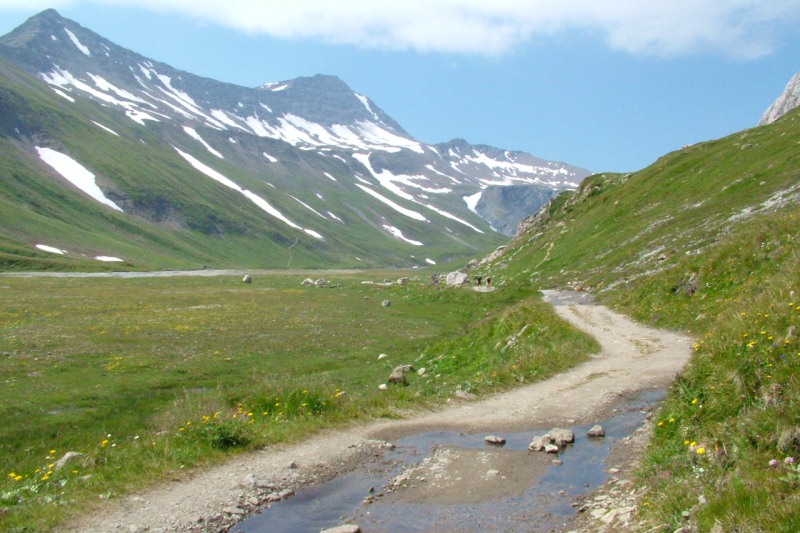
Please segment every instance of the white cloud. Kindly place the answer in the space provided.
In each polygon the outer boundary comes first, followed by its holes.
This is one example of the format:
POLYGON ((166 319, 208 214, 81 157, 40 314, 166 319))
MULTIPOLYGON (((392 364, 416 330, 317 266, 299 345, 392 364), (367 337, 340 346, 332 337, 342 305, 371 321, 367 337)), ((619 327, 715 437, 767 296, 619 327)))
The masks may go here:
POLYGON ((289 2, 282 0, 77 0, 28 0, 0 0, 0 8, 43 5, 58 7, 83 3, 136 6, 161 12, 179 13, 247 32, 267 34, 279 38, 308 39, 373 48, 427 51, 463 54, 502 54, 526 42, 542 39, 559 32, 588 32, 602 36, 610 47, 634 54, 672 56, 711 51, 734 57, 755 57, 770 53, 784 30, 793 31, 800 19, 800 0, 563 0, 556 2, 548 0, 296 0, 289 2))

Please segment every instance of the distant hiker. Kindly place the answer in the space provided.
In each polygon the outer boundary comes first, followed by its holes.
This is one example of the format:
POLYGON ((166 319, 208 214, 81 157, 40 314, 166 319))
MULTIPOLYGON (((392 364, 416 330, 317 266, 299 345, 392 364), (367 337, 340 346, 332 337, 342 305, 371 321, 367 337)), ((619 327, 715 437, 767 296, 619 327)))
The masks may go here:
POLYGON ((486 283, 487 287, 490 287, 491 285, 491 277, 487 277, 486 279, 486 283))
POLYGON ((481 286, 482 284, 482 276, 476 276, 477 286, 481 286))

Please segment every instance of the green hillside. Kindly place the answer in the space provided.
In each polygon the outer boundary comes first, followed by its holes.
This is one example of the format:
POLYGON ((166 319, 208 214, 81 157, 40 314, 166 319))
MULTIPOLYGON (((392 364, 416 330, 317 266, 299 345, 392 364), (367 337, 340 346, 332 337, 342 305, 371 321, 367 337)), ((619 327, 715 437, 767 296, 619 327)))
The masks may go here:
POLYGON ((693 361, 675 383, 659 415, 654 441, 640 475, 648 490, 640 510, 654 528, 672 531, 689 523, 707 532, 717 525, 720 531, 800 531, 798 499, 800 451, 800 344, 796 336, 800 320, 800 274, 797 243, 800 236, 800 114, 793 112, 774 124, 741 132, 723 139, 691 146, 667 155, 648 168, 630 175, 595 175, 573 194, 562 194, 532 220, 488 270, 502 283, 589 290, 602 302, 652 325, 688 331, 697 339, 693 361), (707 503, 697 506, 701 494, 707 503))
MULTIPOLYGON (((83 98, 70 102, 0 57, 0 219, 4 222, 0 243, 0 270, 53 270, 247 268, 391 267, 420 265, 432 256, 438 262, 453 258, 466 259, 482 255, 504 241, 504 236, 491 232, 479 233, 435 212, 425 212, 432 230, 426 229, 424 250, 406 241, 387 237, 385 229, 376 223, 390 208, 348 183, 322 177, 319 168, 334 176, 352 176, 352 171, 340 160, 309 152, 302 161, 288 151, 287 144, 243 133, 204 131, 205 139, 230 151, 229 158, 217 158, 185 134, 170 142, 169 125, 151 122, 143 128, 117 110, 83 98), (73 186, 39 159, 36 147, 49 147, 83 164, 94 174, 109 198, 122 207, 124 214, 105 207, 73 186), (179 149, 266 201, 292 222, 323 235, 322 240, 269 215, 238 192, 213 180, 191 166, 176 150, 179 149), (278 170, 270 170, 262 154, 267 152, 286 159, 278 170), (97 255, 123 258, 125 263, 103 264, 93 259, 97 255), (68 251, 62 256, 37 250, 37 243, 68 251), (339 219, 326 219, 320 212, 333 212, 339 219)), ((420 232, 419 223, 399 215, 392 224, 409 236, 420 232)))

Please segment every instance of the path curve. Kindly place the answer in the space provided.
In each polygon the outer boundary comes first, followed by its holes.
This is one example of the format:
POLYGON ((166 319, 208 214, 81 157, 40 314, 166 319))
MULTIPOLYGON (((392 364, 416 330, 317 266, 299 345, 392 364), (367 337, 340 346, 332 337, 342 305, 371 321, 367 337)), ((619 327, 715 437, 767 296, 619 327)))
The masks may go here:
POLYGON ((247 476, 283 487, 299 487, 349 469, 380 446, 380 442, 432 429, 468 432, 487 431, 517 431, 550 425, 585 423, 605 418, 611 406, 622 397, 639 391, 666 387, 682 369, 691 357, 690 338, 676 333, 648 328, 591 301, 583 294, 545 291, 545 301, 550 302, 561 317, 595 337, 602 350, 582 365, 547 380, 473 402, 453 402, 439 411, 416 415, 406 420, 382 421, 324 432, 298 444, 278 445, 236 457, 223 464, 196 472, 148 491, 109 502, 106 508, 66 526, 65 531, 131 532, 217 531, 220 517, 255 496, 256 489, 242 485, 247 476))

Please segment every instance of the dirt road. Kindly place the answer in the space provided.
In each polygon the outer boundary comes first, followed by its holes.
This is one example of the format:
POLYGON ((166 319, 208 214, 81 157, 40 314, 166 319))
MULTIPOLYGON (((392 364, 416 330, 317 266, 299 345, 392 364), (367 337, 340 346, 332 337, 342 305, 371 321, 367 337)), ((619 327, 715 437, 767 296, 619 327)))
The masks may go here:
MULTIPOLYGON (((582 365, 548 380, 491 397, 470 402, 452 401, 440 411, 415 415, 401 421, 382 421, 323 433, 301 443, 273 447, 238 457, 206 471, 196 472, 144 493, 108 502, 107 507, 68 526, 67 531, 129 532, 134 531, 217 531, 226 523, 241 517, 241 512, 258 500, 259 484, 263 495, 265 485, 292 489, 333 476, 374 455, 384 442, 421 432, 450 430, 468 433, 483 431, 522 431, 528 428, 589 423, 606 417, 611 406, 621 398, 639 391, 665 387, 690 359, 690 338, 670 332, 654 330, 638 324, 601 306, 589 303, 584 295, 548 292, 545 297, 565 320, 596 337, 601 346, 601 352, 582 365)), ((448 485, 444 482, 436 495, 446 501, 456 500, 471 484, 486 482, 460 475, 462 483, 448 485)), ((463 461, 431 461, 432 464, 451 464, 461 472, 479 471, 482 475, 487 470, 465 468, 463 461)), ((424 494, 406 493, 404 499, 425 498, 424 494)))

